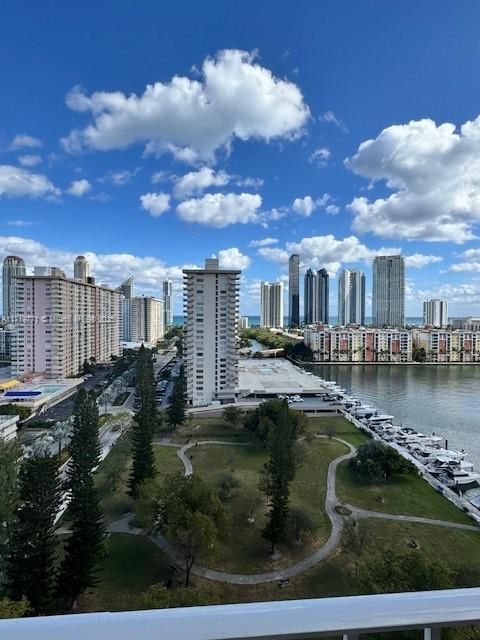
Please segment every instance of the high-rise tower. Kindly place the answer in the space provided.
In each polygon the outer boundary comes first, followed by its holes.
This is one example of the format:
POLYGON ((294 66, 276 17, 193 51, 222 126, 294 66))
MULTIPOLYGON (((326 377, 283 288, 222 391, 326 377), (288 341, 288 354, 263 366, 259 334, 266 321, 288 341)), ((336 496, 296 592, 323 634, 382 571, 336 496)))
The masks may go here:
POLYGON ((363 272, 356 270, 343 269, 338 280, 338 324, 344 326, 351 324, 365 325, 365 276, 363 272))
POLYGON ((262 327, 275 328, 283 327, 283 283, 281 282, 261 282, 261 303, 260 324, 262 327))
POLYGON ((319 323, 324 324, 328 324, 329 320, 329 275, 326 269, 322 269, 316 272, 309 268, 305 274, 304 283, 304 324, 310 324, 319 323))
POLYGON ((289 313, 288 320, 289 326, 299 326, 300 322, 299 305, 299 269, 300 259, 298 254, 292 254, 289 259, 289 313))
POLYGON ((5 257, 3 264, 2 276, 3 280, 3 318, 8 321, 13 321, 15 314, 16 280, 17 277, 26 275, 25 263, 23 259, 14 255, 5 257))
POLYGON ((405 323, 405 262, 403 257, 399 255, 393 256, 379 256, 374 259, 373 266, 372 314, 372 319, 374 326, 381 327, 403 327, 405 323))
POLYGON ((184 346, 187 387, 187 401, 194 406, 208 405, 215 399, 227 401, 233 399, 238 385, 238 332, 239 310, 239 282, 241 271, 220 269, 218 259, 206 259, 204 269, 184 269, 184 310, 185 315, 184 346))
POLYGON ((167 280, 163 282, 164 313, 164 323, 165 329, 168 327, 173 325, 173 285, 171 280, 167 280))
POLYGON ((74 279, 84 282, 87 282, 87 279, 90 275, 90 268, 89 264, 87 260, 84 255, 80 255, 75 258, 74 264, 74 279))

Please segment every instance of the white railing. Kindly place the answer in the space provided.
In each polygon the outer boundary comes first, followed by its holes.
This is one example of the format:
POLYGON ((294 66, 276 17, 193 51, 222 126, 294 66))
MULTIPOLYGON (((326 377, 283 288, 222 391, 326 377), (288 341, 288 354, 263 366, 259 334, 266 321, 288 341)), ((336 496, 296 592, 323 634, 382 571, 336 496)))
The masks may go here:
POLYGON ((417 629, 423 630, 425 640, 440 640, 441 628, 480 624, 480 588, 437 591, 283 601, 128 612, 83 614, 7 620, 0 621, 0 639, 5 640, 139 640, 285 640, 297 640, 311 638, 336 637, 351 640, 364 633, 417 629))

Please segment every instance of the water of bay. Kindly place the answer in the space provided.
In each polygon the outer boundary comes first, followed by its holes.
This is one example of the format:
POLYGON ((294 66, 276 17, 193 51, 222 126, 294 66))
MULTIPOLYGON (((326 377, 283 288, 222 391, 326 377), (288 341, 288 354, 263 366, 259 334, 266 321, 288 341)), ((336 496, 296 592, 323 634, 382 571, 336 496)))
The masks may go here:
POLYGON ((456 449, 464 449, 469 453, 468 457, 475 465, 476 470, 480 470, 480 367, 468 365, 408 365, 402 366, 390 365, 305 365, 306 369, 327 380, 334 380, 353 395, 384 412, 396 416, 395 424, 402 423, 424 433, 435 433, 448 439, 448 447, 456 449))

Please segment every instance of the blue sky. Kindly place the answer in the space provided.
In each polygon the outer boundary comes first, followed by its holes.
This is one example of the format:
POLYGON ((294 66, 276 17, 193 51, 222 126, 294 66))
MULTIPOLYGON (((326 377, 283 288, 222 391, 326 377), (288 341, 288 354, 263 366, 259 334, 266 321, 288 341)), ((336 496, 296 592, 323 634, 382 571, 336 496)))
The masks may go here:
POLYGON ((0 259, 11 252, 24 256, 28 265, 51 264, 70 269, 73 255, 87 253, 98 281, 116 284, 133 273, 139 293, 159 294, 161 279, 172 277, 179 292, 183 265, 201 265, 205 256, 218 255, 225 266, 243 268, 242 313, 257 313, 259 281, 285 277, 288 253, 300 252, 303 268, 327 266, 333 277, 342 266, 364 269, 370 283, 370 263, 376 253, 401 251, 407 258, 407 314, 420 316, 421 302, 428 295, 448 298, 451 315, 480 314, 480 142, 479 25, 480 7, 476 2, 305 1, 294 4, 284 1, 176 3, 104 1, 78 3, 29 0, 4 6, 0 28, 0 67, 2 94, 0 105, 0 259))

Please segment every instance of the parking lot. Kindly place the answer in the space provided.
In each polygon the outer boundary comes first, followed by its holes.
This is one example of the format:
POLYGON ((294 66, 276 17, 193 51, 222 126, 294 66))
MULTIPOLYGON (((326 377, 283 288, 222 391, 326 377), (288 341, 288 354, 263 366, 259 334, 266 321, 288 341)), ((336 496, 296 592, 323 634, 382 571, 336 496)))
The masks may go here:
MULTIPOLYGON (((72 414, 75 400, 75 394, 48 409, 42 413, 33 417, 32 421, 38 420, 54 422, 64 420, 72 414)), ((109 369, 103 369, 95 373, 91 378, 87 378, 78 388, 82 388, 88 391, 95 388, 105 381, 111 370, 109 369)))

